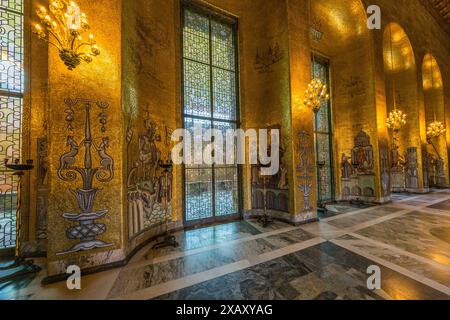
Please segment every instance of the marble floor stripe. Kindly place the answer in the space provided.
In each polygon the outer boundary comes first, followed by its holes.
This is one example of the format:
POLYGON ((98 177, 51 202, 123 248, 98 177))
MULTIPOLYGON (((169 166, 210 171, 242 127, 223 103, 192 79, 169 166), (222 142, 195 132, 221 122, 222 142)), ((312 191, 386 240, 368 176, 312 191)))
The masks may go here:
POLYGON ((371 244, 375 245, 375 246, 384 248, 389 250, 393 253, 398 253, 402 255, 407 256, 421 262, 434 266, 434 267, 446 270, 450 272, 450 266, 445 264, 440 263, 435 261, 415 254, 404 250, 394 246, 381 242, 377 241, 356 233, 350 233, 349 235, 356 238, 364 241, 371 244))
POLYGON ((314 238, 309 240, 267 253, 261 255, 249 260, 247 259, 220 267, 171 281, 125 295, 113 298, 113 300, 133 300, 152 299, 168 293, 188 287, 238 271, 266 262, 273 260, 278 258, 325 242, 325 240, 318 238, 314 238))
POLYGON ((450 225, 450 217, 439 216, 418 211, 413 211, 405 215, 360 230, 355 233, 402 249, 421 256, 425 258, 434 260, 437 262, 450 265, 450 239, 449 235, 450 225))
POLYGON ((139 261, 134 262, 129 264, 123 268, 124 270, 129 269, 133 269, 139 267, 166 262, 172 260, 190 256, 220 248, 225 247, 232 245, 243 244, 243 243, 265 238, 282 234, 301 229, 298 227, 288 227, 286 228, 280 229, 248 237, 212 245, 196 249, 179 252, 174 253, 165 255, 151 259, 146 259, 139 261))
POLYGON ((354 253, 366 258, 395 271, 405 276, 423 284, 436 290, 448 295, 450 300, 450 288, 435 281, 427 278, 421 275, 417 274, 397 265, 385 260, 358 249, 352 246, 345 243, 345 241, 339 240, 331 240, 330 242, 347 250, 354 252, 354 253))
POLYGON ((341 214, 331 217, 323 219, 321 219, 321 222, 328 222, 344 218, 366 212, 372 210, 377 207, 369 207, 362 209, 353 211, 346 213, 341 214))
POLYGON ((409 210, 404 210, 382 217, 366 222, 359 224, 355 226, 344 229, 343 232, 347 234, 349 233, 356 232, 363 229, 382 223, 391 220, 405 215, 411 212, 411 210, 407 209, 409 210))
POLYGON ((450 270, 444 266, 436 264, 431 264, 421 259, 417 259, 409 254, 407 255, 390 249, 383 246, 379 246, 349 235, 346 235, 336 240, 342 241, 351 246, 360 250, 404 268, 410 271, 423 276, 437 282, 450 288, 450 270))
POLYGON ((129 293, 133 291, 137 291, 208 270, 220 267, 246 259, 252 260, 264 254, 268 254, 273 251, 312 239, 314 236, 305 231, 299 229, 288 232, 250 241, 234 244, 207 251, 194 255, 185 256, 174 260, 170 260, 156 264, 151 263, 141 267, 129 268, 123 269, 115 283, 109 295, 111 298, 129 293))

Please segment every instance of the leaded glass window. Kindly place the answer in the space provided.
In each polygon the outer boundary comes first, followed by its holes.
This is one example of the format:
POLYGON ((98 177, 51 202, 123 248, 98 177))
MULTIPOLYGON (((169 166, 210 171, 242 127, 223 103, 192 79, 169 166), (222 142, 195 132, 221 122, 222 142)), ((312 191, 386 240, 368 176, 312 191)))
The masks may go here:
MULTIPOLYGON (((322 103, 320 110, 315 116, 315 120, 314 124, 315 128, 316 150, 317 174, 318 172, 318 202, 325 202, 334 200, 333 157, 332 143, 331 112, 331 101, 327 101, 322 103)), ((329 62, 319 57, 315 57, 313 60, 313 75, 316 79, 320 79, 324 83, 330 88, 329 79, 329 62)))
POLYGON ((17 180, 5 167, 3 159, 7 158, 12 159, 19 159, 21 155, 21 136, 23 85, 23 49, 23 0, 0 0, 0 249, 3 249, 15 246, 16 238, 17 180))
MULTIPOLYGON (((229 129, 234 129, 238 128, 237 94, 236 31, 234 22, 225 22, 216 15, 197 8, 185 7, 183 11, 183 102, 184 124, 186 129, 193 129, 196 124, 201 126, 205 131, 212 128, 225 132, 229 129)), ((239 213, 239 171, 237 165, 198 165, 185 167, 185 218, 188 223, 206 219, 211 219, 233 215, 239 213)))

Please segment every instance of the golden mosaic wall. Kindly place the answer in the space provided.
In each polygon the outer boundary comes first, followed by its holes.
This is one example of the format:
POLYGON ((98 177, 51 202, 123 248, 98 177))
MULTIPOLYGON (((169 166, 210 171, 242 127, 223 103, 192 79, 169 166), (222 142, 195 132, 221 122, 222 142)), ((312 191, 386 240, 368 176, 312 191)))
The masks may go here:
MULTIPOLYGON (((72 72, 66 69, 53 48, 49 50, 32 35, 28 35, 30 57, 27 68, 32 75, 25 101, 30 113, 30 142, 26 147, 32 158, 38 158, 37 139, 47 137, 49 150, 48 167, 48 245, 47 250, 49 275, 63 274, 67 265, 76 263, 85 269, 121 261, 142 243, 163 230, 161 226, 149 224, 137 229, 130 229, 129 208, 130 173, 142 152, 139 138, 160 137, 148 145, 151 150, 157 150, 163 155, 168 154, 167 131, 181 127, 180 1, 142 0, 131 1, 109 0, 78 0, 79 4, 87 14, 102 53, 89 65, 84 64, 72 72), (66 238, 66 230, 73 225, 61 216, 66 212, 77 212, 78 208, 70 191, 81 183, 79 179, 72 183, 62 182, 57 175, 61 154, 68 151, 64 98, 87 98, 109 102, 107 135, 110 139, 109 153, 115 161, 115 178, 107 184, 95 184, 102 190, 97 199, 95 209, 109 211, 102 223, 107 224, 107 232, 99 238, 105 242, 112 243, 111 247, 67 255, 56 255, 76 243, 66 238)), ((382 191, 380 150, 386 150, 389 143, 385 120, 391 104, 389 73, 385 71, 383 32, 388 23, 397 22, 409 38, 416 67, 401 73, 396 80, 402 83, 400 95, 411 116, 421 120, 408 125, 409 133, 402 136, 403 148, 414 143, 419 149, 419 185, 423 187, 420 143, 425 143, 425 121, 429 99, 422 86, 422 64, 425 54, 432 53, 439 65, 444 85, 440 101, 445 110, 445 119, 450 125, 450 91, 445 84, 450 83, 449 38, 415 0, 363 0, 317 0, 312 2, 312 20, 324 34, 320 41, 310 41, 308 0, 210 0, 206 3, 237 17, 239 22, 239 54, 241 117, 243 128, 263 128, 280 124, 288 149, 288 159, 291 214, 283 217, 298 223, 316 219, 316 187, 314 155, 313 113, 302 104, 304 92, 310 80, 311 50, 331 59, 335 168, 337 196, 341 193, 339 181, 341 154, 351 152, 354 137, 362 129, 369 134, 375 151, 376 198, 381 202, 390 198, 382 191), (379 4, 383 13, 383 30, 367 31, 364 5, 379 4), (307 197, 302 186, 310 187, 307 197), (306 149, 308 157, 301 155, 306 149)), ((181 168, 174 168, 171 228, 182 227, 182 189, 181 168)), ((29 243, 36 241, 39 197, 37 188, 30 187, 29 243)), ((251 169, 247 165, 244 169, 244 210, 251 210, 251 169)), ((78 140, 83 133, 82 110, 77 109, 74 134, 78 140)), ((101 137, 98 121, 94 121, 93 133, 101 137)), ((450 145, 450 130, 447 130, 447 145, 441 141, 442 150, 450 145)), ((39 182, 35 172, 31 177, 32 187, 39 182)), ((29 9, 43 2, 31 0, 29 9)), ((37 18, 29 10, 31 23, 37 18)))

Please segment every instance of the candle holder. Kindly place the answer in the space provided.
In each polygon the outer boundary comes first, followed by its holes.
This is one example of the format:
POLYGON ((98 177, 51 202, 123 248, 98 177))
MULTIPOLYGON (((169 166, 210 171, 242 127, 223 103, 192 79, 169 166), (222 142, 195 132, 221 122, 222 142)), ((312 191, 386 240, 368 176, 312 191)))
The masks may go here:
POLYGON ((172 235, 169 231, 169 218, 168 207, 169 185, 168 181, 169 179, 169 175, 173 169, 173 162, 163 163, 159 164, 159 166, 163 171, 165 178, 165 184, 164 188, 165 198, 164 206, 165 212, 165 232, 163 236, 164 237, 162 241, 157 243, 153 246, 153 249, 159 249, 167 247, 172 247, 176 248, 179 247, 179 243, 176 241, 176 237, 172 235))
MULTIPOLYGON (((268 176, 264 175, 263 178, 263 188, 264 202, 263 215, 258 216, 258 221, 261 225, 263 228, 267 228, 272 222, 273 224, 273 220, 267 211, 267 182, 268 176)), ((267 165, 259 164, 260 169, 265 168, 270 168, 270 164, 267 165)))
POLYGON ((21 164, 19 159, 10 164, 9 159, 5 159, 4 162, 7 169, 14 171, 13 175, 18 176, 17 195, 16 226, 16 242, 14 262, 9 266, 0 268, 0 271, 4 271, 17 269, 17 270, 3 277, 0 277, 0 283, 2 283, 31 274, 37 273, 42 270, 39 266, 35 265, 33 260, 27 260, 21 255, 22 235, 22 190, 23 178, 26 173, 34 169, 33 160, 27 160, 26 164, 21 164))

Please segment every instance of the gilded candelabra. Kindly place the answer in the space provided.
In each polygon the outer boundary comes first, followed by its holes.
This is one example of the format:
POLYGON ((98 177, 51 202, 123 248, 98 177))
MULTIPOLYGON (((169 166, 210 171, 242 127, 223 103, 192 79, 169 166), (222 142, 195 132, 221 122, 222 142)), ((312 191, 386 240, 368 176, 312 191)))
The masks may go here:
POLYGON ((428 127, 427 128, 427 138, 430 140, 434 138, 438 138, 439 137, 446 132, 446 131, 445 127, 443 123, 439 121, 435 121, 431 123, 430 123, 428 127))
POLYGON ((327 85, 322 83, 321 79, 313 79, 309 85, 308 83, 308 88, 305 92, 304 104, 308 107, 312 109, 314 113, 319 112, 321 107, 322 103, 327 102, 330 98, 328 91, 327 85))
POLYGON ((16 228, 16 235, 15 258, 13 263, 8 266, 0 268, 0 271, 5 271, 14 270, 13 272, 9 272, 4 276, 0 277, 0 283, 4 283, 23 276, 36 273, 42 269, 39 266, 35 265, 33 260, 27 260, 21 255, 22 235, 22 219, 23 215, 22 208, 22 196, 23 176, 34 168, 33 164, 33 160, 28 160, 26 164, 21 164, 19 159, 10 164, 9 159, 4 159, 5 165, 6 168, 14 171, 14 175, 18 177, 17 192, 16 228))
POLYGON ((80 12, 80 8, 74 1, 62 0, 52 0, 48 9, 43 6, 39 7, 36 12, 42 23, 36 24, 34 28, 34 32, 41 39, 47 42, 58 49, 60 57, 69 70, 75 69, 83 61, 88 63, 92 62, 93 58, 99 55, 100 51, 97 46, 92 33, 87 40, 83 38, 83 34, 87 32, 90 28, 85 13, 80 12))
POLYGON ((436 153, 439 159, 443 159, 441 157, 438 149, 432 140, 438 138, 446 132, 446 129, 443 123, 439 121, 435 121, 431 123, 430 123, 428 127, 427 128, 427 142, 432 146, 436 153))
POLYGON ((99 248, 104 248, 113 245, 97 239, 96 238, 106 232, 107 228, 105 224, 95 222, 95 220, 104 218, 109 210, 102 210, 94 211, 94 206, 96 198, 101 191, 101 189, 94 187, 93 183, 95 179, 101 183, 111 182, 114 177, 114 161, 112 157, 108 155, 107 150, 109 146, 109 137, 102 137, 101 143, 97 144, 91 133, 91 110, 95 105, 102 110, 99 116, 99 121, 102 133, 106 132, 106 111, 109 106, 105 103, 100 102, 94 103, 89 100, 73 100, 67 99, 66 104, 68 107, 66 120, 69 131, 74 131, 73 122, 75 119, 75 112, 74 108, 80 103, 84 104, 85 112, 85 130, 84 137, 80 145, 75 140, 73 136, 67 136, 67 145, 71 149, 60 157, 60 165, 57 172, 58 177, 63 181, 70 182, 75 182, 78 175, 82 178, 83 184, 81 187, 70 191, 76 199, 81 213, 64 213, 63 217, 68 220, 79 224, 68 229, 66 233, 67 238, 71 240, 79 240, 80 242, 64 252, 58 253, 60 255, 99 248), (75 166, 80 149, 84 149, 83 167, 75 166), (100 160, 100 166, 94 168, 93 150, 94 148, 100 160))
POLYGON ((395 105, 394 106, 394 111, 390 112, 386 121, 386 125, 388 129, 392 130, 393 134, 393 141, 392 150, 397 150, 398 148, 398 143, 397 145, 398 140, 397 136, 400 131, 407 123, 407 114, 397 109, 395 105))

